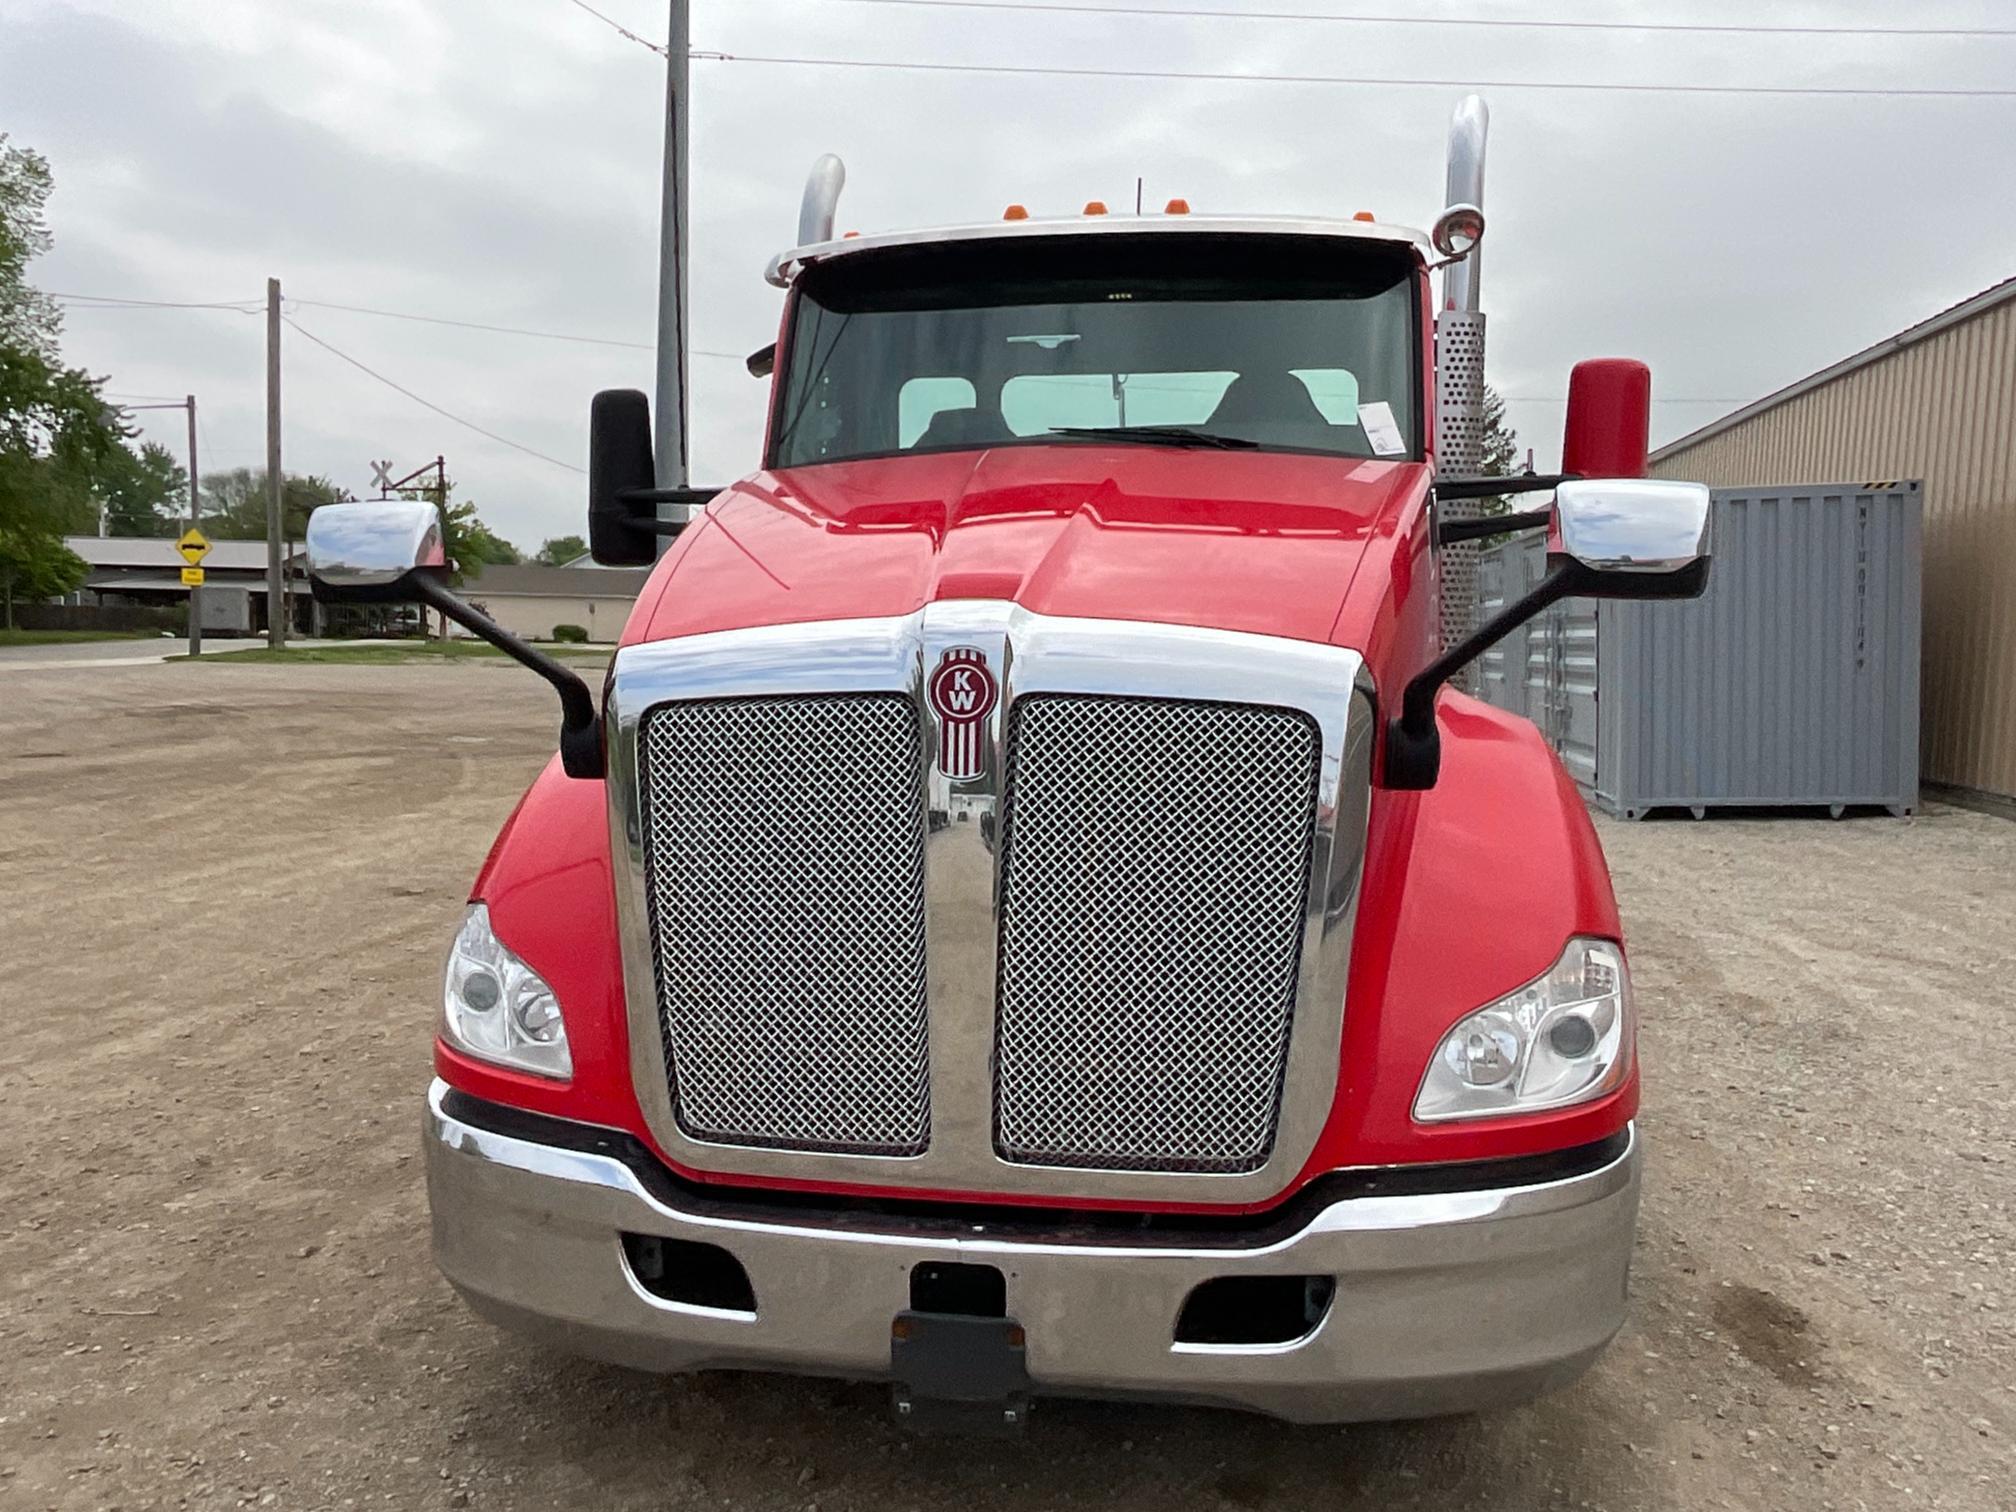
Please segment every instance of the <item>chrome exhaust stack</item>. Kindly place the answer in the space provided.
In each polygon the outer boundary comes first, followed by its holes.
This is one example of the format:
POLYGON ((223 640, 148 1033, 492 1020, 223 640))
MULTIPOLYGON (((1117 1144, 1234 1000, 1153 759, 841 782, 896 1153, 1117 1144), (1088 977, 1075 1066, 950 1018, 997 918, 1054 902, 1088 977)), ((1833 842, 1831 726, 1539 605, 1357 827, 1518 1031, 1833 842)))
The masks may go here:
MULTIPOLYGON (((1459 103, 1452 117, 1448 141, 1444 222, 1456 210, 1465 206, 1479 213, 1481 224, 1489 111, 1483 97, 1472 94, 1459 103)), ((1468 313, 1478 312, 1479 254, 1473 242, 1471 249, 1444 267, 1442 309, 1468 313)), ((1452 251, 1437 238, 1438 248, 1448 257, 1452 251)))
POLYGON ((803 195, 798 225, 797 246, 804 247, 833 240, 838 201, 845 182, 846 173, 842 159, 829 153, 818 158, 812 166, 803 195))
MULTIPOLYGON (((1479 308, 1479 251, 1489 110, 1481 95, 1465 96, 1453 113, 1448 140, 1445 212, 1437 219, 1434 241, 1442 256, 1442 298, 1435 325, 1437 416, 1435 442, 1436 471, 1440 477, 1473 477, 1481 470, 1483 450, 1485 319, 1479 308)), ((1453 542, 1441 547, 1441 625, 1444 649, 1465 640, 1477 619, 1476 542, 1453 542)), ((1442 499, 1436 505, 1438 520, 1476 519, 1480 506, 1473 500, 1442 499)), ((1475 672, 1458 674, 1467 687, 1475 672)))

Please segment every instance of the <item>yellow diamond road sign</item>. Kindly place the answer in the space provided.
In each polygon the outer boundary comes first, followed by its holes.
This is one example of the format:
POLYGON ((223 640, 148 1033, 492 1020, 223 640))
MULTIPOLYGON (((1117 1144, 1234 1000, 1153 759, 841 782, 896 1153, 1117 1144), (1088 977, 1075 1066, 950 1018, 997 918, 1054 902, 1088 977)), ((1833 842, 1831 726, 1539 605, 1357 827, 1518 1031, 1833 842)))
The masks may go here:
POLYGON ((192 569, 197 568, 212 550, 211 544, 200 530, 192 527, 182 535, 175 547, 192 569))
POLYGON ((184 586, 199 587, 203 585, 205 578, 205 569, 193 566, 181 569, 181 580, 184 586))

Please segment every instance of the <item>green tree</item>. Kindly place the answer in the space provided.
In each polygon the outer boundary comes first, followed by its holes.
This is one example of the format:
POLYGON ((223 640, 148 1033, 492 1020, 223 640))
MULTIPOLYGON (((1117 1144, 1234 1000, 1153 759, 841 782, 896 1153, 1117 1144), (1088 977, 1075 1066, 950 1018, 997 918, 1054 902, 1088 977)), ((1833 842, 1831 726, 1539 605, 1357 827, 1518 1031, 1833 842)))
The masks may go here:
POLYGON ((99 381, 79 369, 63 367, 59 354, 60 318, 55 302, 28 283, 27 265, 52 244, 43 216, 52 181, 46 160, 0 135, 0 581, 10 621, 13 598, 41 598, 68 591, 82 581, 83 563, 62 546, 62 534, 95 527, 98 491, 103 480, 135 460, 124 444, 130 434, 117 410, 102 397, 99 381))
MULTIPOLYGON (((268 532, 267 474, 264 469, 240 467, 220 472, 206 472, 201 481, 202 518, 207 535, 222 539, 264 539, 268 532)), ((282 502, 282 527, 284 539, 298 541, 305 537, 308 515, 322 504, 347 501, 353 497, 345 488, 322 476, 283 473, 282 502)))
POLYGON ((1486 384, 1483 411, 1482 476, 1508 476, 1516 472, 1520 454, 1517 433, 1507 421, 1505 401, 1495 388, 1486 384))
POLYGON ((475 503, 465 499, 452 501, 443 509, 444 541, 449 558, 455 565, 454 580, 459 583, 478 576, 486 564, 516 565, 524 561, 523 555, 513 544, 499 536, 480 520, 475 503))
POLYGON ((576 534, 545 540, 533 560, 550 566, 563 566, 585 554, 587 550, 587 542, 576 534))
POLYGON ((46 363, 55 363, 60 319, 55 301, 26 283, 26 264, 49 249, 53 241, 44 221, 44 209, 53 184, 46 160, 28 149, 9 145, 7 134, 0 132, 0 349, 40 357, 46 363))
POLYGON ((136 453, 125 446, 102 468, 95 491, 102 505, 108 534, 119 536, 174 537, 187 527, 187 472, 166 447, 149 441, 136 453))
POLYGON ((14 606, 17 599, 28 602, 50 599, 69 592, 82 585, 88 573, 88 564, 62 544, 61 538, 42 531, 0 526, 0 599, 4 599, 4 622, 7 629, 14 629, 14 606))
MULTIPOLYGON (((1484 393, 1480 476, 1489 477, 1510 476, 1519 470, 1520 451, 1517 434, 1507 421, 1505 400, 1487 382, 1484 393)), ((1508 496, 1496 496, 1478 500, 1479 513, 1486 516, 1507 513, 1511 508, 1508 496)))

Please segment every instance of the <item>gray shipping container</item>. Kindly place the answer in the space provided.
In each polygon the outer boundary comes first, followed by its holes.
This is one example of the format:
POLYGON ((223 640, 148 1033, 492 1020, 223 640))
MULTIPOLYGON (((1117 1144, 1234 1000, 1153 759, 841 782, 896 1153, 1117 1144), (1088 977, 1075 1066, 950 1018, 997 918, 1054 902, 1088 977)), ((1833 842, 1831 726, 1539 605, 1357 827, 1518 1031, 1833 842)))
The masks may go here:
MULTIPOLYGON (((1630 819, 1660 807, 1801 806, 1882 806, 1901 816, 1918 807, 1921 502, 1919 482, 1729 488, 1714 491, 1711 583, 1702 600, 1687 602, 1564 601, 1510 634, 1483 656, 1479 691, 1487 701, 1533 720, 1595 803, 1630 819)), ((1487 615, 1537 582, 1544 571, 1544 538, 1536 531, 1486 548, 1478 559, 1480 611, 1487 615)))

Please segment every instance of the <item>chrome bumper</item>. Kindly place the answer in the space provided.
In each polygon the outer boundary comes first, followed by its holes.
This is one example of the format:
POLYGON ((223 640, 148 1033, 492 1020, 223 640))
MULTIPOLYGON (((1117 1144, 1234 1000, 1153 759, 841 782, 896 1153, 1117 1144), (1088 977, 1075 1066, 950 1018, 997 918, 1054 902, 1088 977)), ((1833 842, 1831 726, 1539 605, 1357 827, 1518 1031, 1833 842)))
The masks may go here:
POLYGON ((942 1221, 907 1233, 900 1218, 854 1219, 844 1226, 684 1211, 653 1194, 624 1160, 496 1132, 451 1116, 441 1081, 431 1087, 424 1131, 437 1263, 480 1315, 571 1352, 647 1370, 756 1369, 874 1379, 890 1374, 892 1319, 908 1307, 911 1268, 930 1260, 996 1265, 1007 1278, 1007 1312, 1025 1328, 1028 1377, 1040 1395, 1152 1397, 1228 1405, 1311 1423, 1458 1413, 1526 1399, 1575 1379, 1621 1326, 1640 1188, 1635 1130, 1622 1154, 1589 1173, 1535 1185, 1423 1195, 1350 1197, 1314 1211, 1304 1225, 1251 1247, 1041 1241, 950 1232, 942 1221), (1173 1324, 1189 1292, 1215 1276, 1326 1275, 1337 1279, 1333 1302, 1312 1333, 1295 1343, 1253 1346, 1174 1344, 1173 1324), (757 1298, 753 1314, 692 1307, 654 1297, 633 1275, 617 1236, 627 1232, 720 1245, 744 1265, 757 1298))

